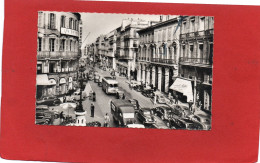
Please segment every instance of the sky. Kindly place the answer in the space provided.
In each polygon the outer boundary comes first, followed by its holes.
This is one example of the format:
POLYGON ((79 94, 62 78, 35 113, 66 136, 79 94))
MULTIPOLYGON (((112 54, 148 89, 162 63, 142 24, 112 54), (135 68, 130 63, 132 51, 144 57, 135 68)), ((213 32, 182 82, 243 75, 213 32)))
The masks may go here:
POLYGON ((120 26, 123 19, 131 18, 136 19, 140 18, 141 19, 149 21, 151 20, 155 21, 159 21, 160 17, 160 15, 151 15, 131 14, 117 14, 97 13, 80 13, 83 27, 82 41, 82 45, 81 49, 87 44, 93 43, 99 35, 103 34, 107 34, 120 26), (87 34, 90 33, 89 35, 87 34))

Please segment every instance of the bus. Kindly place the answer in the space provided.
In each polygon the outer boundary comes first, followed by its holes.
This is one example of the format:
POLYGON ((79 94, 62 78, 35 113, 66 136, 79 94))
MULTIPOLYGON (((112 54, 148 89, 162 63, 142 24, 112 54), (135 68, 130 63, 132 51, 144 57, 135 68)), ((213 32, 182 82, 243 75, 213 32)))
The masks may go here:
POLYGON ((102 87, 103 91, 107 94, 115 94, 118 90, 118 82, 111 77, 103 77, 102 80, 102 87))

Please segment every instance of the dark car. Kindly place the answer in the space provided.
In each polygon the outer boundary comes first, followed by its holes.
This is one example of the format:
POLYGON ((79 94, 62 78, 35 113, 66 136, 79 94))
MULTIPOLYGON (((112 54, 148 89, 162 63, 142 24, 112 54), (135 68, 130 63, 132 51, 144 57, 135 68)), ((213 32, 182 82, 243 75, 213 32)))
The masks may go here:
POLYGON ((44 125, 52 124, 55 118, 55 116, 54 112, 50 111, 49 112, 49 107, 46 105, 38 105, 40 106, 36 106, 36 112, 35 123, 38 124, 46 124, 44 125))
POLYGON ((153 89, 143 89, 142 92, 143 95, 147 97, 152 98, 155 96, 154 91, 153 89))
POLYGON ((154 116, 154 118, 156 122, 152 124, 148 124, 146 125, 148 129, 149 128, 164 129, 169 129, 169 126, 167 126, 167 123, 166 123, 157 116, 154 116))
POLYGON ((138 100, 134 99, 129 99, 128 101, 132 104, 134 105, 135 109, 135 110, 139 110, 140 108, 140 106, 138 100))
POLYGON ((140 122, 144 124, 148 124, 155 123, 154 115, 150 113, 152 112, 151 111, 150 108, 140 108, 142 109, 138 109, 140 110, 136 112, 137 117, 140 121, 140 122))
POLYGON ((122 99, 123 97, 124 95, 125 97, 124 92, 125 91, 118 90, 115 95, 116 95, 117 100, 118 99, 122 99))
POLYGON ((163 120, 168 119, 170 119, 173 113, 173 111, 171 107, 167 106, 158 106, 160 107, 153 108, 152 111, 153 114, 159 117, 163 120))
POLYGON ((200 123, 190 120, 191 119, 182 118, 176 116, 172 117, 169 121, 170 125, 171 128, 176 129, 180 129, 195 130, 202 130, 203 128, 203 127, 200 123))
POLYGON ((178 113, 179 115, 181 111, 182 113, 181 117, 184 118, 190 117, 192 114, 190 110, 187 106, 183 105, 182 105, 176 104, 178 105, 174 105, 171 107, 178 111, 177 115, 178 113))
POLYGON ((204 130, 210 130, 211 128, 211 117, 208 115, 199 114, 197 115, 192 115, 191 114, 190 119, 199 123, 202 125, 204 130))
POLYGON ((48 96, 50 97, 45 97, 40 100, 37 100, 36 103, 38 105, 42 105, 55 106, 59 105, 61 102, 61 100, 56 97, 52 96, 48 96))

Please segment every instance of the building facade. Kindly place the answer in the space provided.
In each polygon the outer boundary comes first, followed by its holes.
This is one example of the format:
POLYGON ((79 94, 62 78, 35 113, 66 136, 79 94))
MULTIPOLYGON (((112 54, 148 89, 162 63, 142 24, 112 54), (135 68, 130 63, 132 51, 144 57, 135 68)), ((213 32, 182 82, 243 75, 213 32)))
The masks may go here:
POLYGON ((214 17, 196 16, 187 16, 182 18, 180 40, 180 48, 179 71, 179 77, 181 80, 190 81, 192 85, 193 93, 193 100, 196 105, 201 105, 203 109, 211 111, 212 87, 212 79, 213 57, 213 46, 214 24, 214 17))
POLYGON ((80 14, 76 13, 39 11, 38 14, 38 35, 37 60, 37 98, 53 95, 61 95, 67 93, 68 90, 73 89, 76 83, 77 72, 79 55, 79 28, 80 14))
POLYGON ((153 85, 158 90, 165 93, 169 93, 169 88, 177 77, 178 75, 178 70, 179 48, 179 40, 180 30, 178 26, 179 22, 179 18, 176 17, 172 18, 168 17, 167 20, 161 22, 139 31, 138 32, 140 36, 140 45, 138 51, 138 67, 137 80, 142 81, 149 85, 153 85))

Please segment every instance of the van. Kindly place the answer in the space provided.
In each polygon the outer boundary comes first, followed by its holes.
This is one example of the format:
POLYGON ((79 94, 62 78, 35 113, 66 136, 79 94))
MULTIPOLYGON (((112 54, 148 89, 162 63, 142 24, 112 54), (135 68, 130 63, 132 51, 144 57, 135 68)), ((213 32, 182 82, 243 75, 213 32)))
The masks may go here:
POLYGON ((114 123, 117 124, 122 127, 127 127, 128 124, 134 124, 136 123, 135 114, 135 109, 134 105, 125 100, 112 100, 110 104, 111 110, 111 115, 112 113, 114 123))

